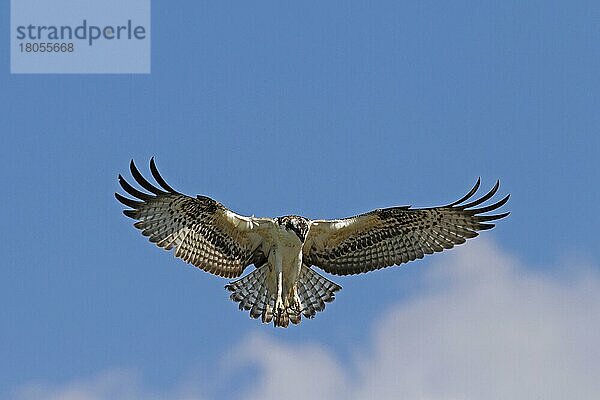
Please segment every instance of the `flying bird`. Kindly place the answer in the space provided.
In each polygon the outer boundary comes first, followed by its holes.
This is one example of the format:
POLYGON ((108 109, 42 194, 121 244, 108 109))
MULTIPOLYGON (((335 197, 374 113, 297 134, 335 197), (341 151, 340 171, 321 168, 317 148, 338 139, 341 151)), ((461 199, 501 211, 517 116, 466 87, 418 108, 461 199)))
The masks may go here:
POLYGON ((128 207, 123 214, 136 220, 134 226, 153 243, 166 250, 174 249, 175 256, 205 271, 224 278, 237 278, 224 287, 231 292, 230 298, 239 304, 240 309, 247 310, 252 318, 261 318, 263 323, 272 323, 277 327, 286 327, 290 324, 300 324, 302 316, 312 318, 334 299, 341 287, 316 272, 313 266, 333 275, 350 275, 363 273, 409 262, 451 248, 477 236, 479 231, 495 227, 489 222, 506 217, 509 213, 481 215, 498 209, 508 201, 509 195, 487 206, 480 206, 498 193, 499 181, 482 197, 468 202, 480 187, 480 178, 466 195, 453 203, 438 207, 413 209, 409 206, 378 209, 352 217, 332 220, 311 220, 301 216, 291 215, 274 218, 260 218, 239 215, 215 200, 201 195, 190 197, 175 190, 161 177, 152 157, 150 161, 150 172, 158 186, 149 182, 139 171, 132 160, 130 164, 131 175, 144 192, 132 186, 119 174, 118 179, 123 190, 137 199, 131 199, 115 192, 116 199, 128 207), (245 269, 252 264, 256 267, 252 272, 240 278, 245 269))

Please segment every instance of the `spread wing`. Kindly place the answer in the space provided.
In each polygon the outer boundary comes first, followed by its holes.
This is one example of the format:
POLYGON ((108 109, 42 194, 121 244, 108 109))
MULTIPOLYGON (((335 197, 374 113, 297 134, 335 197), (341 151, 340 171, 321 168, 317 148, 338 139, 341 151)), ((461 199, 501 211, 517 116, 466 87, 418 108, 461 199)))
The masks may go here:
POLYGON ((411 209, 410 206, 380 209, 353 217, 337 220, 315 220, 311 225, 307 238, 303 255, 305 261, 335 275, 345 275, 362 273, 423 258, 425 254, 430 254, 448 249, 478 235, 477 231, 489 229, 495 225, 487 222, 505 218, 509 213, 490 215, 480 215, 500 208, 508 201, 509 195, 488 206, 475 208, 494 196, 499 187, 499 181, 487 194, 476 200, 466 203, 478 190, 480 183, 479 178, 472 190, 459 200, 445 206, 431 208, 411 209))
POLYGON ((151 173, 160 188, 147 181, 138 170, 132 159, 130 166, 131 175, 139 185, 150 193, 140 191, 132 186, 120 175, 118 179, 122 188, 137 200, 130 199, 115 192, 116 199, 132 209, 124 210, 124 214, 139 221, 134 224, 152 242, 166 250, 175 249, 175 256, 206 271, 219 276, 230 278, 240 276, 245 268, 250 264, 260 263, 264 258, 259 246, 261 241, 260 230, 267 224, 272 223, 270 219, 241 216, 229 210, 217 201, 205 196, 191 197, 177 192, 166 183, 159 173, 152 158, 150 164, 151 173))

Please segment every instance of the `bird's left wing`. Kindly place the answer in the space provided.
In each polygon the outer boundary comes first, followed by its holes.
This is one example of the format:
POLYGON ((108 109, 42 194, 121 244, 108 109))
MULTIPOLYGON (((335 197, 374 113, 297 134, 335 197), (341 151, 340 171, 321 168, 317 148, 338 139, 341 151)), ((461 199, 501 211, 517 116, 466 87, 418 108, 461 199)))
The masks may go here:
POLYGON ((499 181, 487 194, 476 200, 466 203, 475 193, 481 184, 479 180, 469 193, 459 200, 445 206, 431 208, 411 209, 410 206, 380 209, 353 217, 337 220, 318 220, 312 221, 303 252, 303 261, 336 275, 346 275, 362 273, 423 258, 425 254, 430 254, 454 247, 478 235, 477 231, 493 228, 494 224, 486 223, 507 216, 509 212, 493 215, 480 215, 497 209, 508 201, 509 195, 499 201, 488 206, 475 208, 494 196, 498 189, 499 181))
POLYGON ((140 200, 132 200, 115 192, 116 199, 132 209, 124 210, 125 215, 139 221, 133 225, 158 246, 168 250, 175 248, 175 256, 208 272, 220 276, 230 278, 240 276, 245 268, 251 264, 260 265, 264 257, 260 248, 261 237, 261 229, 273 222, 269 219, 240 216, 209 197, 202 196, 192 197, 177 192, 166 183, 159 173, 152 158, 150 164, 151 174, 161 188, 157 187, 146 180, 138 170, 132 160, 130 166, 131 175, 139 185, 150 193, 140 191, 132 186, 119 174, 119 183, 126 192, 140 200))

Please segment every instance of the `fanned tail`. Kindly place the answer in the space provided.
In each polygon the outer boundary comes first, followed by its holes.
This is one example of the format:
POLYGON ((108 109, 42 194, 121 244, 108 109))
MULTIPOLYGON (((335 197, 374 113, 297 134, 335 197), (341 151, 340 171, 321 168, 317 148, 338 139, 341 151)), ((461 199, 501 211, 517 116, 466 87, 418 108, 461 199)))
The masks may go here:
POLYGON ((232 292, 230 298, 234 301, 239 303, 239 310, 249 310, 251 318, 256 319, 262 316, 262 322, 267 323, 271 322, 273 318, 273 307, 275 300, 275 296, 269 293, 266 283, 266 279, 268 272, 268 268, 265 264, 251 273, 225 286, 226 289, 232 292))
POLYGON ((270 270, 266 264, 251 273, 225 286, 231 293, 230 298, 234 301, 239 303, 240 310, 249 310, 250 317, 256 319, 260 317, 263 323, 272 323, 277 327, 287 327, 290 322, 295 325, 300 323, 303 315, 307 318, 314 318, 315 314, 325 308, 325 304, 335 299, 335 292, 339 291, 341 287, 322 276, 307 266, 303 264, 296 286, 284 297, 282 307, 275 310, 276 294, 270 292, 266 281, 270 270))
POLYGON ((327 279, 308 266, 302 265, 297 288, 299 298, 302 305, 301 309, 304 316, 309 319, 314 318, 316 313, 324 310, 325 304, 335 300, 335 292, 341 290, 341 286, 327 279))

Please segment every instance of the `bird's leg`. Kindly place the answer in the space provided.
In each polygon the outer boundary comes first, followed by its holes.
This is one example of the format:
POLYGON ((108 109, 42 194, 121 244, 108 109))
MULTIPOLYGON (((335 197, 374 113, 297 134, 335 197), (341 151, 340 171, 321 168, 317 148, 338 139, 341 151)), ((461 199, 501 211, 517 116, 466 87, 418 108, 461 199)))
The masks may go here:
POLYGON ((282 298, 282 291, 283 287, 282 282, 282 272, 280 269, 277 273, 277 296, 275 304, 275 308, 278 312, 282 311, 286 310, 285 309, 282 298))
POLYGON ((292 298, 294 303, 293 305, 298 313, 302 312, 303 305, 302 304, 298 292, 298 282, 301 272, 303 255, 302 251, 302 247, 300 247, 296 262, 297 267, 295 272, 296 272, 294 284, 292 286, 292 293, 293 297, 292 298))
POLYGON ((292 290, 293 292, 294 307, 298 313, 302 312, 302 305, 298 292, 296 284, 295 283, 292 290))
POLYGON ((274 254, 275 258, 275 269, 277 280, 277 289, 276 300, 274 305, 275 313, 280 314, 285 308, 283 302, 282 296, 283 288, 283 262, 281 253, 277 248, 274 254))

